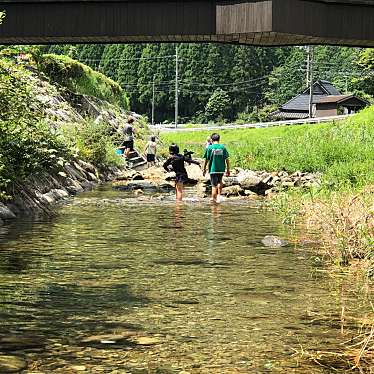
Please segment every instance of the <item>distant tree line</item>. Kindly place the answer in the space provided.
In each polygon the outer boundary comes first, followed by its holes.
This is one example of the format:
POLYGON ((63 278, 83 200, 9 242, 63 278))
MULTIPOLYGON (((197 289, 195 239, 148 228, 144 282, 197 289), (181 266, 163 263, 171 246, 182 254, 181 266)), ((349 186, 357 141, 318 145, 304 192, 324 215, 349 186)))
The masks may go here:
MULTIPOLYGON (((178 44, 179 86, 179 108, 180 120, 184 122, 233 121, 239 119, 243 121, 265 119, 268 113, 306 88, 307 65, 306 48, 300 47, 264 48, 260 47, 214 44, 191 44, 178 44)), ((140 113, 150 116, 153 91, 153 79, 155 90, 155 116, 157 122, 172 121, 174 117, 175 81, 175 44, 158 43, 160 44, 120 44, 54 45, 47 47, 49 53, 64 54, 77 59, 102 72, 119 83, 129 95, 132 109, 140 113)), ((367 98, 374 93, 371 70, 374 63, 374 54, 372 50, 356 48, 325 46, 314 47, 314 78, 329 80, 342 92, 355 92, 367 98)))

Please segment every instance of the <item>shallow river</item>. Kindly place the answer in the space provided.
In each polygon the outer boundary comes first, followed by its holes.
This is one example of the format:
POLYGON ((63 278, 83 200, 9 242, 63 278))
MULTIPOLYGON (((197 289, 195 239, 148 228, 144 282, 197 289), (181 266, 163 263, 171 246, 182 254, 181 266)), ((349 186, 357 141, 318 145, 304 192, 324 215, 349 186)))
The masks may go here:
POLYGON ((25 220, 0 229, 0 355, 20 356, 28 365, 25 373, 174 373, 316 373, 329 372, 300 358, 294 351, 333 348, 340 333, 340 326, 325 316, 339 316, 342 300, 322 269, 317 267, 311 248, 294 246, 278 249, 265 248, 260 241, 268 234, 285 235, 278 219, 270 212, 260 208, 253 202, 228 202, 218 206, 191 202, 178 206, 170 200, 149 199, 145 196, 140 200, 124 193, 102 189, 81 195, 60 208, 53 219, 25 220))

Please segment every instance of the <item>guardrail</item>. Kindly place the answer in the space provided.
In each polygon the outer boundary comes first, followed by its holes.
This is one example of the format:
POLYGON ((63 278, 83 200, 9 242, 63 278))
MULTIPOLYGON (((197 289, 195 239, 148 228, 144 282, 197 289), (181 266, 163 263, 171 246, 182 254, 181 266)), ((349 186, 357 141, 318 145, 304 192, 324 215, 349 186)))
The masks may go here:
POLYGON ((279 121, 254 123, 238 125, 234 124, 224 125, 203 125, 200 127, 188 127, 188 125, 179 125, 177 128, 163 125, 158 125, 150 126, 150 129, 161 132, 173 132, 206 131, 234 129, 257 128, 264 128, 280 126, 302 125, 305 124, 316 124, 326 122, 330 122, 342 120, 353 115, 348 115, 332 116, 328 117, 312 118, 296 120, 279 121))

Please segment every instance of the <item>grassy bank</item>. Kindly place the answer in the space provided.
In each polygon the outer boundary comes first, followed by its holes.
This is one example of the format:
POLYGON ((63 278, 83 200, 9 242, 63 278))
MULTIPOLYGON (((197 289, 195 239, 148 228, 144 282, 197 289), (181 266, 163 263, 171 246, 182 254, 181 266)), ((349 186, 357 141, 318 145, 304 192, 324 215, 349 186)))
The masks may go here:
MULTIPOLYGON (((347 121, 325 124, 257 129, 224 130, 220 131, 223 143, 228 147, 233 165, 249 169, 273 171, 282 169, 293 172, 298 170, 312 172, 321 171, 324 175, 324 187, 336 190, 362 187, 369 184, 374 183, 374 146, 374 108, 369 108, 347 121)), ((175 142, 183 148, 188 148, 193 150, 201 156, 206 137, 211 133, 199 131, 162 134, 162 139, 165 144, 175 142)))

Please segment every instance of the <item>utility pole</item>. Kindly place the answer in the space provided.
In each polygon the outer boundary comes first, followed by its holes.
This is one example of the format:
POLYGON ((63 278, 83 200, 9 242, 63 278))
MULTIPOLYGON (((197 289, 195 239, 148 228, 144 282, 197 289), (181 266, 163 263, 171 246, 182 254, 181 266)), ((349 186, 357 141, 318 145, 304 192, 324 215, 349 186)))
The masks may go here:
POLYGON ((310 69, 310 46, 308 46, 306 47, 307 53, 307 61, 306 78, 306 87, 309 87, 310 81, 310 75, 309 77, 310 69))
POLYGON ((345 75, 345 94, 348 94, 348 75, 345 75))
POLYGON ((309 105, 309 118, 313 118, 313 57, 314 59, 313 52, 313 46, 308 46, 309 66, 309 74, 310 86, 309 105))
POLYGON ((176 44, 175 55, 175 128, 177 128, 178 124, 178 93, 179 95, 178 88, 178 47, 176 44))
POLYGON ((153 127, 155 123, 154 119, 155 109, 155 75, 153 76, 152 89, 152 125, 153 127))

